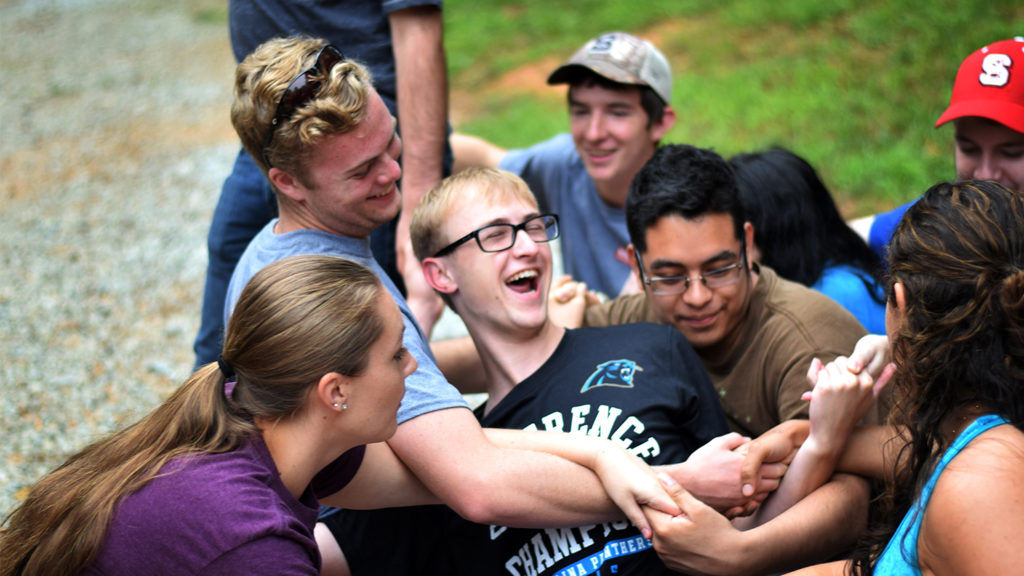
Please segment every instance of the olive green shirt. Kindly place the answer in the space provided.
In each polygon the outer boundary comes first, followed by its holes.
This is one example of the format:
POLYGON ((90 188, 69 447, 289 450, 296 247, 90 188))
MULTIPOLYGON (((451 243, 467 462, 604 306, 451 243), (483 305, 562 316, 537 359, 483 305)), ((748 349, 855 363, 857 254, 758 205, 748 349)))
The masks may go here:
MULTIPOLYGON (((866 331, 850 313, 828 297, 800 284, 779 278, 773 270, 761 266, 759 279, 752 294, 748 311, 736 329, 741 333, 730 339, 734 344, 723 350, 696 350, 716 389, 732 430, 754 438, 786 419, 808 418, 808 402, 801 400, 802 393, 810 389, 806 376, 813 357, 828 362, 840 355, 849 355, 866 331)), ((587 309, 583 325, 598 326, 644 321, 659 322, 649 308, 646 293, 626 296, 587 309)), ((870 422, 878 422, 876 409, 866 418, 870 422)))

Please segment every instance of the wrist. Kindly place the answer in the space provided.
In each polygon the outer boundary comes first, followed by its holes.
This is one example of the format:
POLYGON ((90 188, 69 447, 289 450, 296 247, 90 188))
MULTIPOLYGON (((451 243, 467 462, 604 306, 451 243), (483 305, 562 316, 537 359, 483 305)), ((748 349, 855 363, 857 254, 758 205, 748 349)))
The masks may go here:
POLYGON ((680 485, 684 488, 690 491, 695 474, 694 471, 694 465, 687 461, 675 464, 655 467, 657 471, 667 473, 680 485))
POLYGON ((806 456, 814 458, 816 462, 825 463, 830 463, 834 465, 844 448, 843 443, 837 442, 833 439, 822 438, 812 433, 806 439, 798 451, 806 456))
POLYGON ((726 553, 720 555, 721 563, 713 573, 724 575, 750 575, 762 573, 763 560, 760 556, 764 556, 764 547, 757 545, 756 530, 742 530, 736 529, 730 538, 726 539, 728 543, 726 553))

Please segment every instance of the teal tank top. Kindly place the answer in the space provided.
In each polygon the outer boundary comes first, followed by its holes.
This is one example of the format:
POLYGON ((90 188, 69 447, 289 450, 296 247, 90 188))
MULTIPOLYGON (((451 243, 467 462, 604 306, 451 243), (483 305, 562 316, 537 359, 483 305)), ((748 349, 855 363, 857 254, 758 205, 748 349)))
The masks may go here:
POLYGON ((995 415, 985 415, 980 417, 963 431, 943 455, 923 488, 922 492, 901 522, 895 533, 878 559, 873 573, 877 576, 904 575, 921 576, 918 556, 917 545, 923 515, 939 477, 949 463, 969 442, 982 433, 996 426, 1009 423, 1005 418, 995 415))

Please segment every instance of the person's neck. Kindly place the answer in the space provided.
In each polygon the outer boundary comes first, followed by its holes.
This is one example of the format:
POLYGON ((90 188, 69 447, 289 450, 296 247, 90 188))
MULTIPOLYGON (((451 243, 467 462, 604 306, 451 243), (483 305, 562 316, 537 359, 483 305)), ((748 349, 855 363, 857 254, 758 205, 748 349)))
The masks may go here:
POLYGON ((602 201, 610 206, 617 208, 623 208, 629 192, 630 181, 623 182, 601 181, 602 182, 594 181, 597 192, 602 201))
POLYGON ((973 404, 963 405, 951 411, 944 419, 940 429, 944 439, 948 445, 953 443, 965 429, 979 417, 991 411, 979 403, 971 403, 973 404))
POLYGON ((539 369, 552 355, 564 336, 565 329, 547 320, 539 330, 527 332, 511 330, 483 329, 477 325, 476 330, 467 324, 468 329, 480 356, 487 377, 488 399, 485 411, 489 412, 494 407, 517 385, 539 369))
POLYGON ((313 418, 299 416, 275 421, 259 420, 255 423, 261 431, 265 443, 275 464, 282 482, 290 493, 297 499, 301 497, 317 473, 351 447, 333 440, 329 441, 327 431, 317 426, 313 418))
POLYGON ((273 230, 274 234, 282 234, 302 230, 314 230, 344 237, 361 239, 365 238, 369 235, 356 235, 333 229, 325 224, 307 211, 286 210, 282 208, 279 215, 273 230))

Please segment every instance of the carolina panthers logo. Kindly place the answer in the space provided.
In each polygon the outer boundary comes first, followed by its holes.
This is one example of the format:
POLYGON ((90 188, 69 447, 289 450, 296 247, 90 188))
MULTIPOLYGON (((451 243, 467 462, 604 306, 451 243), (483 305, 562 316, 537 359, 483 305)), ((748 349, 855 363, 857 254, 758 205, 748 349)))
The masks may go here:
POLYGON ((634 388, 633 377, 636 372, 642 371, 642 367, 638 366, 633 360, 620 359, 602 363, 597 366, 597 370, 587 379, 581 390, 582 394, 591 389, 603 386, 634 388))

